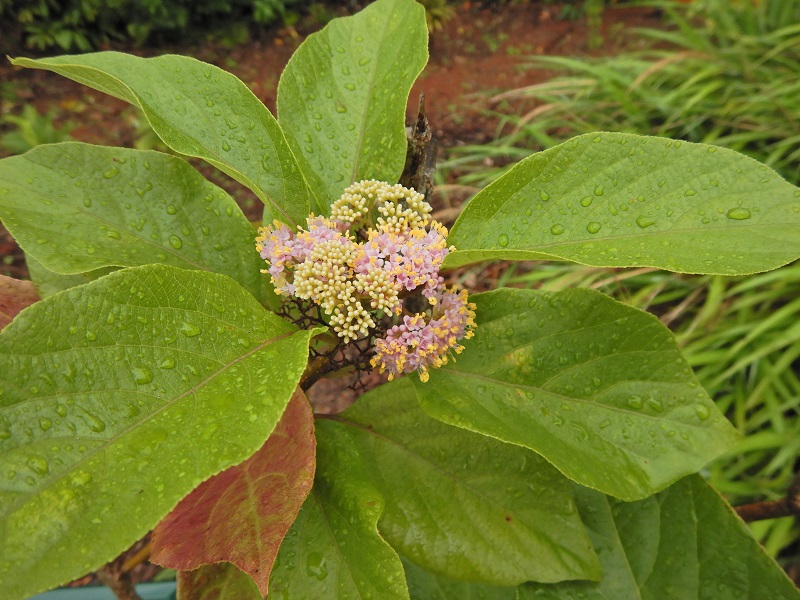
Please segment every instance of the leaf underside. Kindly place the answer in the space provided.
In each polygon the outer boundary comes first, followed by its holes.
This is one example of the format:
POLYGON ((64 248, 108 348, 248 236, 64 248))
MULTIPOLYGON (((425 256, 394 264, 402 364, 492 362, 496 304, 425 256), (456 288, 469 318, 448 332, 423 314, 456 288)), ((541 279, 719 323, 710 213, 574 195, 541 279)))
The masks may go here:
POLYGON ((315 443, 311 407, 305 395, 298 388, 266 443, 252 456, 244 462, 228 469, 206 481, 180 502, 176 507, 153 531, 151 561, 166 567, 182 570, 192 570, 204 565, 225 561, 236 565, 256 582, 262 595, 266 596, 270 573, 282 539, 294 521, 312 486, 315 461, 315 443))

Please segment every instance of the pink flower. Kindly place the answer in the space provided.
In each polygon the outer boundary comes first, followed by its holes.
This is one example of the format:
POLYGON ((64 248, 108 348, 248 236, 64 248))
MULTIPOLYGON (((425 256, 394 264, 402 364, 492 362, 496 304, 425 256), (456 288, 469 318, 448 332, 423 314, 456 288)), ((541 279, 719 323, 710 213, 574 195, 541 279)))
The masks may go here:
POLYGON ((375 341, 376 354, 372 360, 372 365, 378 367, 381 372, 388 371, 390 381, 396 375, 418 371, 423 382, 429 379, 428 368, 439 367, 447 363, 453 351, 458 354, 464 349, 457 343, 462 339, 467 339, 473 336, 475 305, 468 302, 466 290, 458 291, 453 287, 448 290, 444 288, 435 289, 432 294, 436 302, 427 321, 425 313, 419 313, 412 316, 404 315, 403 322, 389 329, 385 337, 375 341))
POLYGON ((256 246, 262 258, 269 263, 268 271, 278 292, 315 303, 325 311, 327 322, 345 343, 370 336, 386 334, 376 340, 372 365, 389 372, 390 379, 397 375, 418 370, 422 381, 428 380, 428 369, 446 364, 451 356, 463 349, 457 342, 471 336, 474 325, 474 306, 468 302, 466 291, 445 288, 439 270, 450 248, 446 244, 447 228, 430 219, 431 208, 421 194, 399 185, 369 180, 352 184, 332 206, 333 218, 310 216, 305 229, 298 226, 297 232, 277 221, 270 227, 260 228, 256 246), (417 314, 404 314, 403 299, 427 298, 427 307, 417 314), (397 323, 388 329, 387 321, 397 323))

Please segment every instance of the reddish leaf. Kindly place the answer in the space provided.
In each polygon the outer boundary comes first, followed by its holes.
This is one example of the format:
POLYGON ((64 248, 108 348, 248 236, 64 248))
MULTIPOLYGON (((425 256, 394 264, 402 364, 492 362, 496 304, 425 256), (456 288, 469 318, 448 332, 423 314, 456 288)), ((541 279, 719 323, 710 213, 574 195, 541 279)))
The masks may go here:
POLYGON ((183 500, 155 529, 152 540, 152 561, 167 567, 191 571, 203 565, 224 561, 233 563, 253 578, 262 594, 266 595, 271 570, 281 542, 297 515, 312 486, 315 467, 315 441, 311 408, 304 394, 298 390, 290 401, 275 430, 261 449, 248 460, 217 475, 202 484, 183 500))
POLYGON ((219 563, 211 565, 205 565, 196 570, 190 571, 179 571, 177 575, 177 600, 260 600, 262 596, 258 588, 251 578, 236 567, 227 563, 219 563))
POLYGON ((6 276, 0 275, 0 329, 4 328, 23 309, 40 299, 34 287, 32 282, 14 279, 6 276))

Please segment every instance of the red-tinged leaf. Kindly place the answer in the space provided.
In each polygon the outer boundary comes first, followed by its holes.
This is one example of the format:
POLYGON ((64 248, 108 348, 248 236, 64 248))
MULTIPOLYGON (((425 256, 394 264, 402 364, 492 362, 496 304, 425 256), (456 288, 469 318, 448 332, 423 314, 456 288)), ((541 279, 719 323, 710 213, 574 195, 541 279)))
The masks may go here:
POLYGON ((218 563, 211 565, 205 565, 193 571, 179 571, 177 575, 177 600, 261 600, 262 596, 252 578, 233 565, 226 563, 218 563))
POLYGON ((311 408, 304 394, 298 390, 290 401, 279 423, 263 447, 248 460, 217 475, 202 484, 184 499, 155 529, 152 541, 153 553, 150 560, 161 565, 182 570, 192 570, 204 565, 224 561, 232 563, 251 576, 265 597, 272 567, 283 538, 295 519, 312 486, 315 468, 315 441, 311 408))
POLYGON ((0 329, 4 328, 23 309, 37 301, 39 297, 34 287, 32 282, 14 279, 6 276, 0 275, 0 329))

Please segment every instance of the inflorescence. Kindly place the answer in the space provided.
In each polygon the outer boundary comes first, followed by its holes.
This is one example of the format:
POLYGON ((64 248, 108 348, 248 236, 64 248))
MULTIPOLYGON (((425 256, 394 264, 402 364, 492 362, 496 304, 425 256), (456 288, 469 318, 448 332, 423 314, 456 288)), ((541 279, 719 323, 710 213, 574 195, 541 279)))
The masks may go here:
POLYGON ((389 373, 390 379, 399 374, 418 371, 422 381, 427 381, 429 368, 446 364, 453 352, 460 353, 463 348, 458 342, 473 335, 475 305, 468 302, 466 291, 446 287, 439 272, 443 259, 452 248, 446 245, 447 228, 430 218, 431 208, 422 195, 411 189, 374 180, 353 183, 332 206, 330 218, 309 216, 305 230, 298 225, 296 233, 287 225, 277 221, 270 227, 260 227, 255 246, 269 266, 267 270, 278 294, 313 303, 323 310, 329 324, 344 343, 371 338, 374 343, 371 365, 389 373))

